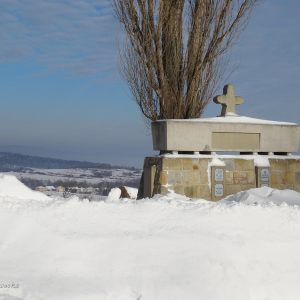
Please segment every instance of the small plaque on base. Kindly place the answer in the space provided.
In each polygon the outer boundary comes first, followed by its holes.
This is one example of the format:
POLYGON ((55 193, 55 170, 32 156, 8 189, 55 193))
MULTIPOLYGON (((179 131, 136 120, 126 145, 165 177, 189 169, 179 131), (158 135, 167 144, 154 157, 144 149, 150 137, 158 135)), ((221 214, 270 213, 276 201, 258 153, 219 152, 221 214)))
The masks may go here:
POLYGON ((215 184, 214 192, 214 196, 217 197, 223 197, 223 184, 215 184))

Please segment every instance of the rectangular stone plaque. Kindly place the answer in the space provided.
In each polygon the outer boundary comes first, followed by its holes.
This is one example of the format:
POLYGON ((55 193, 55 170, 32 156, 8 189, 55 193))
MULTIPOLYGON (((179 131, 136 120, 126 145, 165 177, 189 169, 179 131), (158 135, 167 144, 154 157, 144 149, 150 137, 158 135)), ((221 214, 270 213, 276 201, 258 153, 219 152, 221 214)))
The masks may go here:
POLYGON ((269 169, 261 169, 261 181, 264 182, 269 182, 269 169))
POLYGON ((224 194, 226 194, 225 188, 226 184, 226 170, 225 166, 220 165, 218 166, 211 166, 211 195, 212 201, 217 201, 224 197, 224 194))
POLYGON ((215 184, 214 191, 215 198, 216 197, 223 197, 223 184, 215 184))
POLYGON ((215 169, 215 181, 218 182, 222 182, 223 180, 223 169, 215 169))
POLYGON ((224 150, 236 150, 251 149, 256 150, 260 149, 260 134, 258 133, 245 133, 225 132, 213 132, 212 135, 212 147, 213 149, 224 150))
POLYGON ((265 186, 270 186, 271 182, 271 167, 267 166, 263 166, 259 167, 257 166, 255 167, 256 181, 256 186, 257 188, 265 186))

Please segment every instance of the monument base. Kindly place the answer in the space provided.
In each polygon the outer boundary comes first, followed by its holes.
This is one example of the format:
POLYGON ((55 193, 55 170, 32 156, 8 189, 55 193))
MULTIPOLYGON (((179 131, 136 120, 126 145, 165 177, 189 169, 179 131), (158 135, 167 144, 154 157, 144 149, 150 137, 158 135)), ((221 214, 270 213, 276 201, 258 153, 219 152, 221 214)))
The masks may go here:
POLYGON ((144 171, 142 176, 138 195, 138 199, 150 197, 156 194, 166 195, 173 191, 178 194, 184 195, 190 198, 202 198, 207 200, 218 201, 232 194, 258 187, 267 186, 281 190, 286 189, 290 189, 300 192, 300 156, 259 155, 177 155, 168 154, 146 157, 144 163, 144 171))

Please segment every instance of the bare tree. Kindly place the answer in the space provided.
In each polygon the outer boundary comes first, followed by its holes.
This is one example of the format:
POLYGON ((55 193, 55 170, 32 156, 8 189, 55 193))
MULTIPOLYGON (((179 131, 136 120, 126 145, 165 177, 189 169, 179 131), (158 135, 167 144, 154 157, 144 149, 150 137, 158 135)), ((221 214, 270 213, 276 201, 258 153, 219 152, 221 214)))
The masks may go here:
POLYGON ((120 60, 119 67, 122 78, 129 85, 133 98, 137 103, 147 123, 161 119, 186 119, 200 117, 221 84, 228 63, 230 51, 248 24, 253 7, 257 5, 263 0, 125 0, 110 0, 115 14, 119 20, 125 33, 124 45, 120 50, 120 60))
POLYGON ((75 174, 75 170, 69 169, 70 170, 66 170, 66 174, 65 175, 66 179, 64 181, 62 185, 62 187, 64 187, 63 197, 65 198, 69 198, 74 190, 76 186, 75 174))

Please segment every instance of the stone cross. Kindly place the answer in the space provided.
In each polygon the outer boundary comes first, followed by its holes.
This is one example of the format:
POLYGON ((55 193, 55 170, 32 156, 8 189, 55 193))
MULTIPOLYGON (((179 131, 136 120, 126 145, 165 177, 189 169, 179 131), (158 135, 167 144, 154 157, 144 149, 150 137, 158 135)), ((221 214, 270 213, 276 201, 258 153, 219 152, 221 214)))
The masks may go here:
POLYGON ((222 105, 222 109, 221 116, 225 117, 229 113, 231 113, 236 114, 235 105, 241 104, 245 101, 244 100, 243 98, 239 96, 235 96, 234 92, 234 88, 233 85, 229 84, 224 86, 223 91, 223 95, 215 96, 213 99, 214 102, 222 105))

